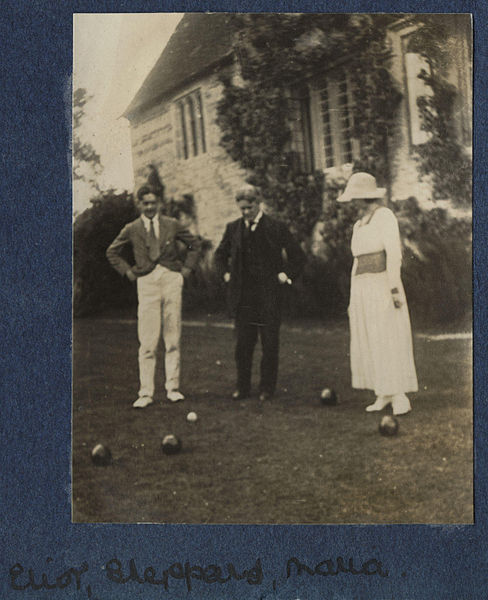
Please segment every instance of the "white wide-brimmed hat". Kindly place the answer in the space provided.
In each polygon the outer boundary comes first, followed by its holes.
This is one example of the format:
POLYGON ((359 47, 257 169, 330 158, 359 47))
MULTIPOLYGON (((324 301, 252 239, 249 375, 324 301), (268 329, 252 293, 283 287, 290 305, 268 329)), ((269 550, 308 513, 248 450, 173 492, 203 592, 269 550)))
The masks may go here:
POLYGON ((363 172, 356 172, 349 179, 342 195, 337 198, 337 202, 348 202, 354 199, 380 199, 384 197, 386 193, 386 188, 378 188, 376 184, 376 178, 370 174, 363 172))

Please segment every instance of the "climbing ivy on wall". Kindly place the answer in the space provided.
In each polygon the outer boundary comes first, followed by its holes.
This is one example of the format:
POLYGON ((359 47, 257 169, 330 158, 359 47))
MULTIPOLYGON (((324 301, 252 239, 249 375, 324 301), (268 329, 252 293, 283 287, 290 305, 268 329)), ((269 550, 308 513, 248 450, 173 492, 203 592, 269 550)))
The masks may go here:
POLYGON ((241 77, 221 76, 224 87, 223 97, 218 106, 218 123, 222 131, 221 143, 231 157, 250 173, 249 180, 259 186, 268 205, 294 228, 301 239, 307 239, 323 208, 324 194, 332 201, 336 190, 328 190, 322 172, 306 173, 298 167, 290 146, 292 114, 290 92, 312 83, 322 76, 334 77, 340 67, 346 72, 352 85, 353 103, 353 136, 359 140, 361 155, 355 169, 366 169, 376 175, 380 183, 388 184, 389 171, 387 140, 393 124, 396 108, 401 97, 394 85, 388 70, 388 54, 386 28, 393 15, 303 14, 248 14, 240 16, 239 29, 235 39, 234 50, 240 67, 241 77))
POLYGON ((434 196, 441 199, 450 199, 458 205, 471 205, 471 159, 458 141, 459 137, 455 129, 454 106, 456 90, 443 76, 446 71, 449 35, 449 18, 440 20, 437 15, 421 15, 422 27, 412 35, 409 44, 409 51, 418 53, 424 58, 428 66, 419 76, 431 90, 431 94, 422 96, 418 100, 423 129, 430 135, 427 142, 416 147, 421 175, 429 175, 432 180, 434 196))

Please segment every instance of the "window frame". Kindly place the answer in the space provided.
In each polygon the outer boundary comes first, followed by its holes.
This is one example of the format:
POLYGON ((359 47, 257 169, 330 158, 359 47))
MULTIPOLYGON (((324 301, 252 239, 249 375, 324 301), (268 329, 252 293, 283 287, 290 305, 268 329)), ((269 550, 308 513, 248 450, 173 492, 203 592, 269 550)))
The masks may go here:
POLYGON ((291 132, 291 140, 290 147, 292 152, 296 157, 297 163, 294 168, 301 172, 308 173, 312 173, 315 165, 311 111, 311 103, 309 87, 305 85, 296 89, 288 90, 288 99, 290 103, 290 108, 291 118, 290 122, 291 132))
POLYGON ((205 132, 203 101, 200 88, 196 88, 175 99, 173 102, 175 109, 175 133, 176 155, 179 160, 189 160, 207 152, 207 148, 205 132))
POLYGON ((323 77, 311 87, 310 95, 311 105, 312 135, 314 162, 315 168, 324 171, 342 166, 352 162, 359 156, 359 141, 353 136, 354 124, 352 84, 345 70, 341 68, 323 77), (342 126, 340 113, 344 105, 346 109, 347 129, 342 126), (340 99, 344 94, 340 86, 346 84, 345 94, 347 100, 346 104, 341 104, 340 99), (324 120, 324 103, 327 103, 327 120, 324 120), (345 144, 349 144, 349 148, 345 148, 345 144), (346 137, 344 131, 348 132, 346 137), (324 126, 327 126, 328 132, 324 126))

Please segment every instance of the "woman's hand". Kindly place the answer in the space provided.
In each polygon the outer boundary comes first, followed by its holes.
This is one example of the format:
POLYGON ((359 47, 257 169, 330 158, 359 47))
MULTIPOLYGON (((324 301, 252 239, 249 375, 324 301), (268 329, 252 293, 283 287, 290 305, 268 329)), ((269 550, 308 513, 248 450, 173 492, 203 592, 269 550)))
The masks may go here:
POLYGON ((397 288, 393 288, 391 291, 392 298, 394 306, 394 307, 398 309, 402 307, 403 303, 403 301, 397 288))

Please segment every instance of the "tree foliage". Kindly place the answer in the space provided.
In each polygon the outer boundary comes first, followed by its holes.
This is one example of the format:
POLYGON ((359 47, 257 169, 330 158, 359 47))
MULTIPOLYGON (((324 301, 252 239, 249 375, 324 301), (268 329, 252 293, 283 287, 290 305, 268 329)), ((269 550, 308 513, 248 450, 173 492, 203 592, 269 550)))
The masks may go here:
POLYGON ((460 326, 468 326, 471 315, 472 293, 472 261, 471 244, 472 240, 471 225, 469 220, 452 216, 449 211, 443 208, 436 208, 432 210, 422 210, 414 197, 396 204, 393 208, 397 214, 404 247, 403 254, 403 279, 411 310, 416 321, 421 324, 450 323, 460 326))
POLYGON ((431 94, 422 96, 417 100, 422 121, 422 128, 429 133, 428 141, 416 147, 421 175, 431 175, 435 198, 450 199, 458 205, 470 205, 472 177, 471 172, 471 159, 460 145, 455 127, 454 108, 456 88, 443 78, 448 60, 446 47, 449 37, 449 31, 445 24, 450 21, 440 20, 430 15, 422 15, 423 26, 410 38, 409 50, 420 54, 427 61, 428 69, 423 69, 419 76, 431 90, 431 94))
POLYGON ((359 140, 362 154, 357 167, 367 168, 384 182, 388 177, 387 139, 400 95, 395 89, 387 68, 386 24, 391 17, 387 15, 309 14, 245 14, 240 16, 240 27, 235 39, 234 49, 240 66, 241 82, 227 74, 223 76, 224 92, 218 107, 218 122, 222 131, 221 143, 231 157, 250 173, 249 180, 259 186, 269 207, 293 227, 301 239, 307 239, 322 211, 325 184, 322 172, 305 173, 297 164, 290 144, 291 134, 292 104, 296 91, 322 76, 334 77, 342 65, 347 71, 353 87, 353 134, 359 140))
POLYGON ((73 308, 75 316, 81 316, 105 309, 135 304, 135 289, 128 279, 120 276, 110 265, 105 254, 107 248, 125 224, 135 219, 138 215, 132 195, 127 192, 116 194, 111 190, 100 194, 99 201, 76 218, 73 230, 73 245, 74 249, 73 264, 74 291, 73 296, 73 308))
POLYGON ((87 90, 83 88, 77 88, 73 95, 73 137, 72 144, 73 166, 73 176, 74 180, 80 180, 88 182, 97 191, 101 191, 97 182, 97 176, 101 173, 102 167, 100 156, 95 150, 92 145, 82 140, 80 136, 80 130, 86 117, 86 106, 93 96, 88 95, 87 90))
MULTIPOLYGON (((389 72, 390 53, 386 34, 388 25, 397 15, 300 14, 278 15, 247 14, 240 17, 240 28, 233 44, 240 68, 240 78, 227 74, 222 77, 224 92, 218 108, 218 122, 222 131, 221 143, 231 157, 249 172, 248 179, 259 186, 270 208, 293 227, 312 251, 304 275, 291 292, 288 307, 292 314, 326 315, 345 314, 349 293, 349 277, 352 260, 349 244, 357 210, 351 205, 338 205, 336 200, 352 171, 365 170, 375 175, 380 186, 390 187, 389 137, 396 125, 396 113, 401 97, 389 72), (291 150, 293 99, 309 86, 318 85, 322 77, 334 78, 341 68, 345 71, 352 88, 353 136, 359 141, 360 155, 347 173, 341 168, 306 173, 298 167, 291 150)), ((396 207, 404 240, 404 277, 413 316, 417 321, 446 322, 465 318, 470 308, 470 227, 468 221, 453 218, 446 210, 424 211, 413 200, 396 207)), ((431 74, 421 74, 435 92, 420 102, 426 129, 432 132, 431 141, 418 149, 421 172, 432 174, 436 194, 460 201, 469 197, 469 163, 456 142, 452 124, 453 90, 439 76, 448 58, 444 51, 447 32, 440 27, 441 20, 423 15, 424 27, 412 38, 432 64, 431 74)))

